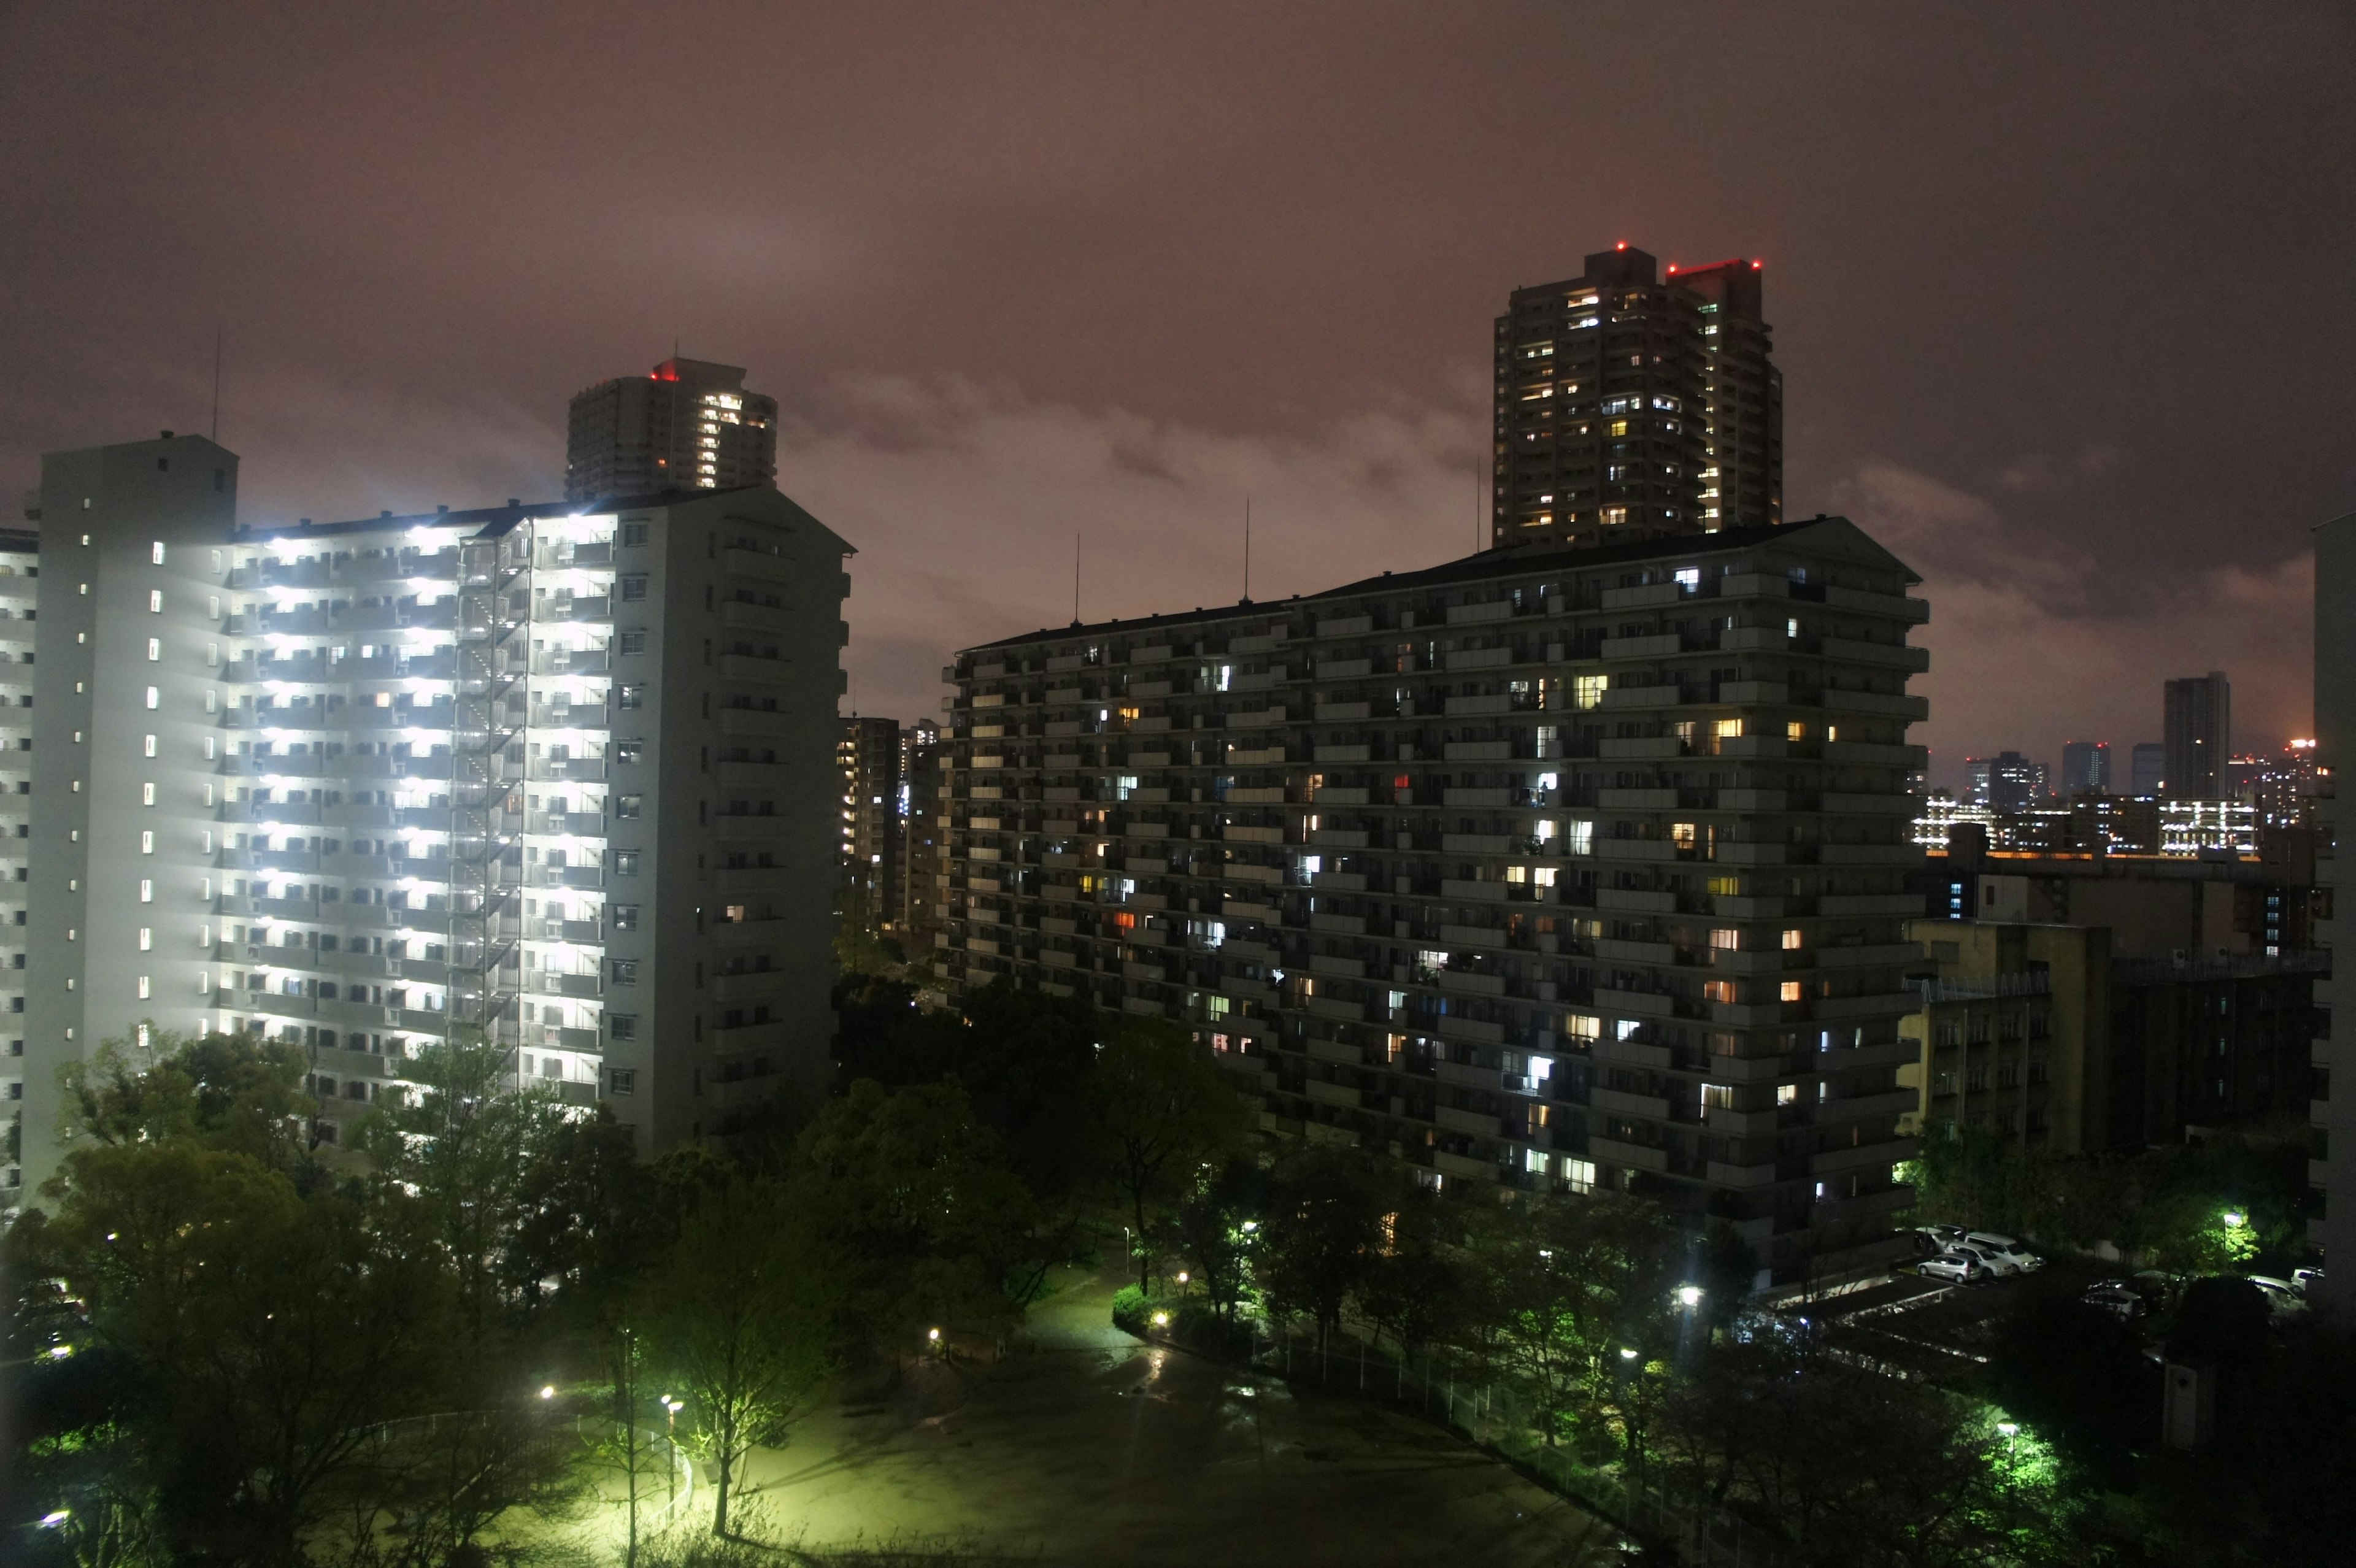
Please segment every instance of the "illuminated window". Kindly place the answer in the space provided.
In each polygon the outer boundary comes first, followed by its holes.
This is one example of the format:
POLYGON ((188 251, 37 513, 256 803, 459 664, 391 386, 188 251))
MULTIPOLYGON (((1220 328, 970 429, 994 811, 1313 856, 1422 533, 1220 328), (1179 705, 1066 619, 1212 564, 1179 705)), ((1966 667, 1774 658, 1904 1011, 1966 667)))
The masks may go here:
POLYGON ((1740 877, 1731 876, 1709 877, 1707 886, 1711 896, 1740 896, 1741 889, 1740 877))
POLYGON ((1574 677, 1572 681, 1574 704, 1579 709, 1591 709, 1600 704, 1602 695, 1608 688, 1609 677, 1604 675, 1582 675, 1574 677))
POLYGON ((138 929, 138 947, 141 952, 151 951, 153 946, 152 928, 143 927, 138 929))
POLYGON ((143 903, 151 903, 154 900, 154 884, 152 880, 142 880, 139 884, 139 901, 143 903))
POLYGON ((1712 928, 1709 933, 1709 944, 1712 948, 1728 951, 1737 950, 1739 946, 1739 932, 1732 928, 1712 928))
POLYGON ((1601 521, 1607 526, 1624 525, 1628 519, 1628 509, 1624 507, 1608 507, 1601 509, 1601 521))
POLYGON ((164 541, 154 541, 151 547, 151 563, 161 566, 166 563, 166 547, 164 541))
POLYGON ((1803 721, 1794 720, 1786 722, 1787 740, 1794 741, 1805 740, 1806 727, 1803 721))
POLYGON ((151 830, 143 830, 141 834, 141 854, 153 854, 155 847, 155 833, 151 830))
POLYGON ((161 654, 160 639, 150 637, 147 641, 147 657, 150 662, 155 662, 160 661, 161 654))
POLYGON ((156 803, 156 784, 151 781, 143 783, 142 789, 142 806, 153 807, 156 803))
POLYGON ((1799 1089, 1797 1084, 1783 1084, 1778 1087, 1776 1098, 1778 1105, 1788 1105, 1797 1104, 1799 1096, 1799 1089))
POLYGON ((143 1000, 152 998, 152 984, 150 976, 141 975, 137 980, 137 997, 143 1000))
POLYGON ((163 595, 161 590, 151 590, 149 597, 149 607, 151 613, 160 613, 163 607, 163 595))
POLYGON ((1704 1083, 1700 1087, 1700 1103, 1706 1108, 1734 1109, 1734 1093, 1731 1085, 1704 1083))
POLYGON ((1736 987, 1733 982, 1726 980, 1713 980, 1705 983, 1703 989, 1706 1001, 1715 1004, 1732 1004, 1736 999, 1736 987))
POLYGON ((150 710, 156 710, 160 705, 160 689, 154 686, 148 686, 145 692, 145 707, 150 710))
POLYGON ((1692 823, 1673 823, 1671 827, 1671 837, 1676 848, 1682 850, 1691 850, 1697 846, 1697 827, 1692 823))
POLYGON ((1802 984, 1797 981, 1786 981, 1780 984, 1779 999, 1784 1002, 1795 1002, 1802 999, 1802 984))
POLYGON ((157 755, 157 736, 152 732, 143 736, 143 753, 145 757, 153 758, 157 755))

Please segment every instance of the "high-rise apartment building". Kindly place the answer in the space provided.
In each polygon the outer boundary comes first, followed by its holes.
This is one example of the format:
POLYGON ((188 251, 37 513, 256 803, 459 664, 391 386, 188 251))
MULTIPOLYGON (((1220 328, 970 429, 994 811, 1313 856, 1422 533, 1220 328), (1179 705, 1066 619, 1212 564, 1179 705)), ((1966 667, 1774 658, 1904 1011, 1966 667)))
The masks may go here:
POLYGON ((2066 799, 2083 795, 2104 795, 2109 793, 2111 781, 2111 750, 2108 741, 2066 741, 2062 750, 2062 792, 2066 799))
POLYGON ((899 923, 910 934, 910 952, 928 951, 940 926, 947 820, 944 813, 941 731, 936 722, 923 719, 901 732, 901 774, 903 872, 899 923))
MULTIPOLYGON (((2335 781, 2356 763, 2356 513, 2326 523, 2317 529, 2313 637, 2316 790, 2316 880, 2320 890, 2314 942, 2329 955, 2350 945, 2340 941, 2341 909, 2356 917, 2356 892, 2341 870, 2356 868, 2356 852, 2344 861, 2335 851, 2336 827, 2342 818, 2335 781)), ((2356 1027, 2333 1024, 2340 984, 2336 966, 2315 984, 2317 1033, 2311 1046, 2316 1088, 2309 1113, 2316 1140, 2308 1172, 2316 1200, 2308 1230, 2340 1281, 2329 1299, 2336 1315, 2348 1319, 2356 1293, 2347 1275, 2356 1253, 2356 1060, 2342 1047, 2356 1037, 2356 1027), (2340 1085, 2336 1100, 2329 1093, 2334 1076, 2340 1085)))
POLYGON ((1590 255, 1579 279, 1515 290, 1494 327, 1493 540, 1496 545, 1686 534, 1781 522, 1782 391, 1762 310, 1758 263, 1730 262, 1662 279, 1655 257, 1624 246, 1590 255))
POLYGON ((656 367, 648 376, 605 380, 574 396, 570 404, 565 493, 570 501, 650 496, 670 491, 721 490, 775 483, 776 401, 744 389, 744 368, 675 357, 656 367))
POLYGON ((840 773, 842 909, 846 917, 875 932, 896 921, 902 895, 901 763, 900 725, 889 718, 850 717, 839 720, 838 763, 840 773))
POLYGON ((58 1068, 110 1039, 136 1042, 145 1031, 254 1031, 308 1051, 327 1134, 393 1085, 421 1046, 458 1037, 505 1046, 514 1076, 551 1083, 574 1103, 605 1100, 646 1151, 718 1133, 778 1090, 821 1093, 830 1037, 828 893, 835 880, 833 756, 845 544, 767 486, 591 507, 562 503, 275 528, 235 524, 235 456, 198 438, 50 453, 44 461, 37 721, 27 1007, 27 1180, 54 1165, 58 1068))
POLYGON ((2028 760, 2017 752, 2007 750, 1992 757, 1965 759, 1966 779, 1972 804, 1997 810, 2019 810, 2044 802, 2050 795, 2050 773, 2045 764, 2028 760))
POLYGON ((2161 742, 2140 742, 2134 745, 2131 753, 2131 795, 2138 798, 2157 796, 2166 792, 2167 770, 2167 748, 2161 742))
POLYGON ((2219 800, 2227 797, 2226 770, 2231 752, 2230 684, 2223 671, 2211 671, 2208 676, 2168 680, 2164 688, 2164 741, 2165 794, 2179 799, 2219 800))
MULTIPOLYGON (((27 960, 32 728, 36 649, 38 535, 29 529, 0 529, 0 1126, 16 1118, 23 1110, 26 1043, 24 990, 27 960)), ((16 1208, 23 1175, 18 1160, 0 1153, 0 1216, 16 1208)))
POLYGON ((1893 1127, 1915 1100, 1894 1083, 1910 962, 1912 775, 1926 758, 1905 736, 1926 705, 1904 688, 1927 658, 1906 636, 1926 616, 1909 570, 1844 518, 1770 529, 1501 550, 1287 601, 1035 632, 958 655, 948 752, 948 923, 937 958, 952 986, 1011 976, 1113 1009, 1185 1020, 1260 1102, 1267 1128, 1387 1152, 1434 1183, 1650 1190, 1730 1220, 1775 1280, 1876 1265, 1890 1255, 1889 1217, 1911 1200, 1895 1169, 1914 1149, 1893 1127))

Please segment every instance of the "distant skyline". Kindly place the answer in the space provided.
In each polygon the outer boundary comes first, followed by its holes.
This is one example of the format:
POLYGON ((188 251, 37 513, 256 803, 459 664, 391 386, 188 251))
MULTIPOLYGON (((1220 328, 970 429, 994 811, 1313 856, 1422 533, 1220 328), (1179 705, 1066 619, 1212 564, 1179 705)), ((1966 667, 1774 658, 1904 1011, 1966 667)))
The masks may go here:
POLYGON ((561 496, 568 398, 673 352, 739 365, 780 401, 779 484, 856 544, 849 663, 865 712, 937 715, 941 656, 954 646, 1070 619, 1075 532, 1087 616, 1190 607, 1241 592, 1243 505, 1252 499, 1254 593, 1268 598, 1469 551, 1487 513, 1490 324, 1515 286, 1571 274, 1584 253, 1623 240, 1682 264, 1759 257, 1786 393, 1786 517, 1849 514, 1925 574, 1934 778, 1954 784, 1966 753, 2158 738, 2162 679, 2226 668, 2251 744, 2309 728, 2308 529, 2356 506, 2346 457, 2356 299, 2343 284, 2356 219, 2343 192, 2356 15, 2334 6, 1916 12, 1858 5, 1610 14, 1502 4, 1472 9, 1205 4, 1188 6, 570 7, 566 14, 413 6, 395 15, 21 5, 0 14, 12 84, 0 111, 0 485, 31 486, 41 451, 209 428, 216 330, 226 341, 220 427, 256 520, 561 496))

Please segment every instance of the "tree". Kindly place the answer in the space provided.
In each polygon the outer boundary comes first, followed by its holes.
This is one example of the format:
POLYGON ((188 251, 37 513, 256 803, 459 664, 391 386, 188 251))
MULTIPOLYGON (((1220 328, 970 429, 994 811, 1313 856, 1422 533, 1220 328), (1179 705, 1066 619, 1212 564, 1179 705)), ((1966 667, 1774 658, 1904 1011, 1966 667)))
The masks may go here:
POLYGON ((693 1441, 713 1466, 716 1480, 713 1534, 728 1535, 730 1498, 738 1465, 752 1445, 776 1442, 798 1410, 799 1403, 831 1368, 831 1328, 837 1303, 834 1275, 800 1205, 775 1179, 751 1183, 741 1179, 705 1193, 687 1216, 664 1277, 657 1308, 663 1345, 685 1394, 693 1441))
POLYGON ((1171 1217, 1167 1230, 1173 1246, 1189 1262, 1215 1313, 1222 1321, 1230 1323, 1247 1285, 1258 1218, 1265 1208, 1266 1180, 1256 1163, 1239 1157, 1202 1176, 1171 1217))
POLYGON ((1137 1260, 1141 1287, 1150 1279, 1150 1247, 1145 1244, 1156 1221, 1192 1189, 1202 1169, 1244 1146, 1249 1122, 1243 1103, 1210 1054, 1183 1027, 1165 1019, 1132 1019, 1105 1047, 1097 1063, 1095 1082, 1098 1115, 1112 1154, 1113 1184, 1130 1212, 1140 1244, 1137 1260))
MULTIPOLYGON (((508 1313, 539 1275, 517 1265, 530 1210, 525 1185, 561 1186, 546 1177, 552 1150, 571 1141, 564 1112, 543 1089, 509 1089, 505 1049, 462 1038, 421 1051, 411 1072, 423 1088, 414 1101, 383 1100, 361 1125, 358 1144, 368 1157, 377 1200, 385 1207, 410 1206, 424 1232, 434 1239, 455 1283, 459 1357, 469 1365, 481 1366, 497 1352, 498 1339, 513 1326, 508 1313)), ((544 1210, 553 1194, 539 1193, 544 1210)))
POLYGON ((1430 1189, 1393 1179, 1385 1243, 1366 1264, 1365 1277, 1355 1295, 1362 1312, 1398 1342, 1403 1359, 1417 1349, 1449 1337, 1461 1325, 1472 1303, 1472 1279, 1462 1250, 1450 1243, 1450 1228, 1463 1218, 1458 1207, 1430 1189))
POLYGON ((341 1192, 299 1193, 290 1177, 249 1155, 204 1148, 183 1137, 155 1143, 85 1147, 68 1155, 64 1200, 50 1232, 67 1278, 89 1304, 94 1341, 123 1358, 136 1391, 120 1413, 154 1461, 162 1528, 177 1554, 270 1565, 300 1563, 305 1540, 332 1503, 335 1486, 362 1466, 368 1434, 381 1424, 434 1408, 446 1341, 447 1280, 419 1239, 385 1226, 341 1192))
POLYGON ((1314 1322, 1320 1350, 1327 1346, 1351 1295, 1366 1280, 1369 1262, 1383 1244, 1382 1221, 1386 1211, 1384 1175, 1368 1157, 1357 1150, 1311 1145, 1278 1168, 1258 1241, 1258 1273, 1264 1293, 1278 1311, 1304 1313, 1314 1322))
POLYGON ((896 1353, 936 1327, 997 1334, 1009 1328, 1020 1307, 1006 1288, 1015 1262, 1023 1253, 1031 1228, 1030 1195, 1005 1165, 996 1136, 976 1122, 964 1089, 953 1083, 918 1084, 888 1093, 881 1084, 862 1079, 826 1109, 803 1136, 809 1206, 844 1270, 845 1331, 896 1353))
POLYGON ((310 1128, 318 1106, 302 1087, 309 1063, 299 1048, 243 1034, 188 1037, 153 1029, 145 1048, 125 1040, 106 1040, 90 1059, 72 1061, 60 1072, 68 1143, 85 1136, 105 1146, 184 1138, 207 1147, 244 1154, 273 1168, 287 1171, 306 1185, 316 1179, 310 1128))

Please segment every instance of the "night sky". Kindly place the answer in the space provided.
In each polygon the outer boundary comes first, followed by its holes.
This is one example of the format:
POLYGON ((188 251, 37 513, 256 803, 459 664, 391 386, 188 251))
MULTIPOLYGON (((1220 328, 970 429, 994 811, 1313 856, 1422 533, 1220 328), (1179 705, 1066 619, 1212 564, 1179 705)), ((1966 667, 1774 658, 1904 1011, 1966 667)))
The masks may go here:
POLYGON ((2308 529, 2354 507, 2356 6, 1159 5, 432 5, 0 7, 0 486, 30 487, 41 451, 208 428, 216 326, 227 342, 220 438, 243 456, 243 507, 258 521, 560 496, 566 399, 672 351, 739 364, 785 407, 779 484, 856 545, 849 663, 862 711, 936 714, 949 648, 1070 619, 1075 532, 1088 618, 1231 601, 1241 592, 1241 510, 1253 497, 1256 598, 1462 554, 1484 514, 1490 324, 1512 286, 1575 275, 1583 253, 1624 240, 1679 263, 1761 257, 1787 392, 1787 515, 1850 514, 1925 577, 1935 772, 2007 744, 2055 762, 2065 738, 2158 739, 2161 678, 2222 667, 2234 677, 2237 745, 2276 744, 2308 722, 2308 529))

